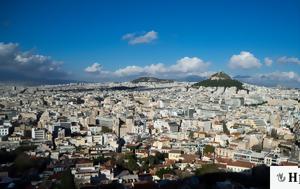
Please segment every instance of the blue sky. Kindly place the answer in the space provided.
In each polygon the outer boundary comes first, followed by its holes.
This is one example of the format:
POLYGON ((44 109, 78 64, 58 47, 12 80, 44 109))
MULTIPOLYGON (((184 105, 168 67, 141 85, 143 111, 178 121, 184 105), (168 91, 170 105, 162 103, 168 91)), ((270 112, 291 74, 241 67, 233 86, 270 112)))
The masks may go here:
POLYGON ((98 1, 94 0, 84 1, 75 0, 55 1, 29 1, 2 0, 0 6, 0 70, 19 72, 23 74, 31 75, 30 71, 41 72, 36 76, 53 77, 62 77, 89 81, 124 80, 142 75, 150 75, 173 78, 191 75, 207 76, 213 72, 222 70, 232 75, 248 75, 254 78, 267 78, 274 80, 274 84, 285 83, 284 75, 296 86, 300 86, 300 0, 280 0, 212 0, 200 1, 182 0, 148 1, 144 0, 130 1, 98 1), (7 51, 1 58, 1 49, 10 49, 10 55, 7 51), (272 64, 266 65, 264 58, 268 58, 272 64), (19 59, 11 58, 13 53, 19 55, 19 59), (47 69, 52 72, 48 74, 47 69), (31 66, 26 67, 25 63, 31 66), (27 69, 33 67, 37 69, 27 69))

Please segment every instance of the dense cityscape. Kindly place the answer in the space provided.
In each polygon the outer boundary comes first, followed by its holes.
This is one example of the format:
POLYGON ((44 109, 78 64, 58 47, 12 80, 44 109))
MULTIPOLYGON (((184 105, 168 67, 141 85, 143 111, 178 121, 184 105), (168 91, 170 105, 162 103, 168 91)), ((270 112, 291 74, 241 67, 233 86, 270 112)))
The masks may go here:
MULTIPOLYGON (((0 125, 1 145, 1 186, 12 188, 23 186, 41 188, 76 188, 114 186, 130 188, 147 187, 162 187, 176 181, 216 172, 227 173, 238 173, 245 176, 252 174, 256 167, 276 165, 298 165, 300 158, 299 144, 300 120, 299 106, 300 94, 299 89, 270 88, 246 84, 239 90, 235 87, 195 87, 191 83, 183 82, 138 80, 134 82, 114 83, 80 83, 61 85, 49 85, 29 87, 13 86, 1 86, 0 111, 1 120, 0 125)), ((241 185, 229 180, 221 180, 210 186, 216 188, 228 188, 241 185)), ((222 72, 211 76, 210 80, 227 80, 222 72)))
POLYGON ((0 189, 284 189, 300 189, 300 0, 87 0, 0 0, 0 189))

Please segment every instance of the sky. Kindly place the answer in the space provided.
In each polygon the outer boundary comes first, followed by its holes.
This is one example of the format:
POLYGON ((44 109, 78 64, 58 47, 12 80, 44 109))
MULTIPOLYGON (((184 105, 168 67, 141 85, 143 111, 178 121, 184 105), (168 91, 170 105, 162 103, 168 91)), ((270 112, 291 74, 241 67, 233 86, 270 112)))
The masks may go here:
POLYGON ((191 76, 207 77, 216 71, 223 71, 233 76, 239 76, 248 82, 266 85, 282 85, 292 87, 300 87, 300 0, 166 0, 162 1, 154 0, 84 0, 54 0, 50 1, 42 0, 0 0, 0 75, 9 75, 13 78, 60 79, 66 79, 88 81, 124 81, 141 76, 152 76, 176 79, 191 76))

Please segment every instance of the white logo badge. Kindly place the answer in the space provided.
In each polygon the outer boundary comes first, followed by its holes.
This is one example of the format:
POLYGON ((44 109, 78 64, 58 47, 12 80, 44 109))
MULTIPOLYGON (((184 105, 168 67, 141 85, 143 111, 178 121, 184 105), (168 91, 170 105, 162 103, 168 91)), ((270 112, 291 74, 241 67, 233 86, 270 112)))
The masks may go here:
POLYGON ((270 189, 281 189, 285 187, 291 189, 299 189, 300 187, 300 168, 299 168, 296 166, 271 166, 270 169, 270 189))

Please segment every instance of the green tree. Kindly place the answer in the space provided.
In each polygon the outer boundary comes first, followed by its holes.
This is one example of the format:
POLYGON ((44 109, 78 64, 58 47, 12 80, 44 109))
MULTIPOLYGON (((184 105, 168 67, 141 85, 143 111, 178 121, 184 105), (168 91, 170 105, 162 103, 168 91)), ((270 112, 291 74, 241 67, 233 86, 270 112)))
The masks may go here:
POLYGON ((129 159, 127 163, 125 163, 124 167, 133 172, 134 171, 135 171, 139 170, 139 166, 136 161, 135 159, 129 159))
POLYGON ((21 173, 35 166, 36 165, 34 161, 30 159, 30 156, 26 155, 28 154, 23 153, 19 155, 18 155, 15 160, 14 163, 15 166, 17 171, 21 173))
POLYGON ((157 171, 156 174, 158 177, 163 178, 163 175, 166 174, 174 174, 174 170, 172 168, 168 167, 169 168, 163 168, 157 171))
POLYGON ((193 139, 194 137, 194 133, 195 132, 191 131, 189 133, 189 138, 193 139))
POLYGON ((102 132, 105 133, 112 133, 112 129, 109 128, 105 126, 102 126, 101 129, 102 132))
POLYGON ((158 157, 154 156, 149 156, 148 159, 150 166, 156 165, 160 163, 160 159, 159 161, 158 157))
POLYGON ((155 157, 157 157, 160 162, 166 161, 165 160, 165 158, 168 158, 168 154, 167 153, 163 153, 157 152, 159 153, 156 153, 155 157))
POLYGON ((122 167, 129 170, 130 171, 135 171, 139 170, 139 165, 137 164, 137 160, 136 156, 132 153, 127 153, 123 156, 125 157, 120 158, 117 160, 117 164, 122 167))
POLYGON ((218 80, 214 80, 206 79, 208 80, 204 80, 199 82, 192 85, 192 87, 197 87, 201 86, 208 87, 236 87, 238 91, 239 90, 243 90, 244 89, 243 85, 244 84, 236 80, 230 79, 218 80))
POLYGON ((218 165, 212 164, 205 164, 200 168, 196 169, 195 174, 196 176, 200 176, 204 174, 216 172, 220 171, 219 170, 217 166, 218 165))
POLYGON ((65 171, 62 176, 61 182, 62 188, 75 189, 75 185, 73 175, 71 174, 71 170, 69 169, 65 171))
POLYGON ((230 131, 229 131, 225 122, 223 122, 223 131, 226 135, 230 135, 230 131))
POLYGON ((256 144, 258 145, 253 145, 252 148, 253 151, 260 152, 262 151, 262 144, 256 144))
POLYGON ((271 132, 271 137, 275 139, 279 139, 278 138, 277 130, 276 129, 272 129, 271 132))
POLYGON ((76 187, 75 188, 74 178, 72 174, 71 173, 70 169, 65 170, 62 174, 62 176, 59 184, 57 184, 53 187, 56 189, 75 189, 76 187))
POLYGON ((93 159, 94 166, 95 165, 100 163, 101 164, 102 164, 106 162, 110 159, 112 158, 106 158, 102 155, 98 157, 93 159))
POLYGON ((214 153, 215 149, 215 147, 210 145, 206 145, 204 148, 203 153, 204 151, 204 154, 214 153))

